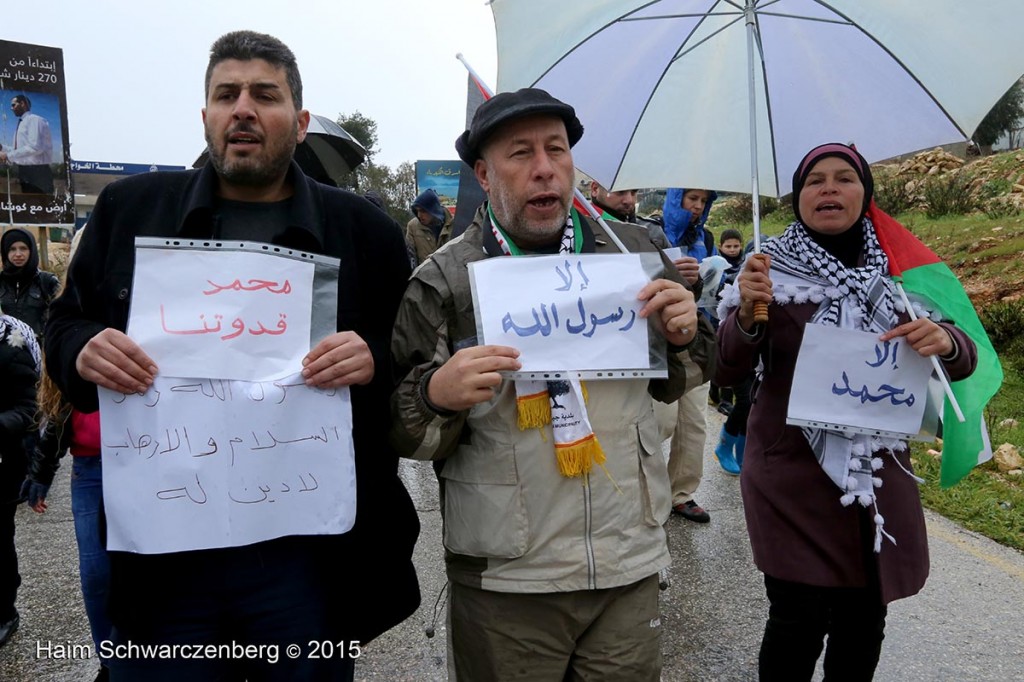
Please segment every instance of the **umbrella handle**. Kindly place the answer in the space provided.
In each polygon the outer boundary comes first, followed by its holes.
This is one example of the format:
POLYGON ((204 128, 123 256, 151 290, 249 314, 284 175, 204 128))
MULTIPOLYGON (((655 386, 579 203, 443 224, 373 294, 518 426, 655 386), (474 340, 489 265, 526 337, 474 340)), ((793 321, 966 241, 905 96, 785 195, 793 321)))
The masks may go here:
MULTIPOLYGON (((754 324, 763 324, 767 323, 769 319, 768 310, 768 304, 764 302, 754 302, 753 311, 754 324)), ((751 258, 758 258, 767 262, 767 257, 763 254, 759 253, 751 254, 751 258)))

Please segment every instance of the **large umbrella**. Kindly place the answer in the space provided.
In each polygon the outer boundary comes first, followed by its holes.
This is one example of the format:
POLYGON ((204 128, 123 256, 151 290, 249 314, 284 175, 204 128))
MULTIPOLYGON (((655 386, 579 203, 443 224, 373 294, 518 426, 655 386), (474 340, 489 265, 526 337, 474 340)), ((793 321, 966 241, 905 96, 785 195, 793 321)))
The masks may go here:
MULTIPOLYGON (((339 185, 346 174, 355 169, 366 157, 366 150, 361 143, 334 121, 324 116, 311 114, 306 139, 296 147, 294 158, 305 174, 319 181, 339 185)), ((192 167, 200 167, 208 161, 208 150, 204 150, 192 167)))
MULTIPOLYGON (((610 189, 649 187, 697 187, 753 193, 755 244, 759 237, 758 194, 788 194, 795 165, 807 150, 826 141, 854 142, 870 162, 937 145, 967 139, 999 98, 1024 74, 1024 51, 1019 49, 1019 0, 989 0, 969 3, 962 0, 595 0, 552 3, 547 0, 492 0, 498 48, 498 90, 509 91, 528 86, 540 87, 575 106, 587 133, 574 149, 575 164, 610 189)), ((948 381, 943 382, 951 404, 957 403, 948 381)))
POLYGON ((697 187, 780 196, 790 192, 791 175, 802 154, 820 142, 853 141, 869 162, 968 138, 992 106, 1024 72, 1024 50, 1020 50, 1019 0, 656 0, 595 0, 552 3, 547 0, 492 0, 498 47, 498 91, 537 86, 574 105, 587 131, 573 152, 576 165, 608 188, 697 187))

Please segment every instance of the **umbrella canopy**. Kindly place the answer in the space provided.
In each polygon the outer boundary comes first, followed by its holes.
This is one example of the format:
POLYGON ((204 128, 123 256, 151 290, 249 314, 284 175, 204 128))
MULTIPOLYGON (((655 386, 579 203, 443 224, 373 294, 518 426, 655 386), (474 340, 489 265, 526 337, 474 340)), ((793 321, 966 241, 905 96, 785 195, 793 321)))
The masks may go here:
MULTIPOLYGON (((306 139, 296 147, 294 158, 305 174, 319 181, 339 185, 341 179, 366 159, 366 150, 361 143, 334 121, 324 116, 311 114, 306 139)), ((203 165, 208 161, 208 150, 204 150, 193 165, 194 169, 203 165)))
POLYGON ((606 0, 552 3, 547 0, 492 0, 498 47, 498 91, 533 86, 542 88, 574 106, 587 132, 574 149, 575 164, 608 188, 699 187, 750 193, 755 171, 762 194, 788 194, 795 166, 807 150, 825 141, 853 142, 870 162, 968 138, 994 104, 1024 72, 1024 51, 1019 50, 1019 0, 992 0, 970 3, 959 0, 606 0), (756 126, 756 168, 752 169, 750 83, 754 94, 753 120, 756 126), (748 23, 753 30, 748 54, 748 23))

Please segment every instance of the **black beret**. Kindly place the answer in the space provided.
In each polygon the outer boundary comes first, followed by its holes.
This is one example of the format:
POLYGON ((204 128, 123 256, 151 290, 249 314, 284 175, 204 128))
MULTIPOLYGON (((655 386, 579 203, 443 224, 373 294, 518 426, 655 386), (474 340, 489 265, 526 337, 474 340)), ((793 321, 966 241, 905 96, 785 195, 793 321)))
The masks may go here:
POLYGON ((469 129, 465 131, 456 139, 455 146, 459 157, 471 167, 480 156, 480 150, 487 138, 495 132, 502 125, 512 120, 530 116, 547 114, 560 117, 565 124, 570 147, 574 146, 583 135, 583 127, 576 115, 573 107, 555 98, 545 91, 537 88, 524 88, 514 92, 500 93, 487 100, 477 108, 469 129))

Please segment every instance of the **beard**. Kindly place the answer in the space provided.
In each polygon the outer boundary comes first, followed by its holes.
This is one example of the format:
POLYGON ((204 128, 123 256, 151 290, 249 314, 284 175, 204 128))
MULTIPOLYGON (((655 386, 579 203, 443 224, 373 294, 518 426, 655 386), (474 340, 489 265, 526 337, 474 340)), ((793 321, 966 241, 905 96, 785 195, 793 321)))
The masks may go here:
POLYGON ((563 233, 570 210, 571 196, 560 198, 559 202, 562 209, 551 219, 540 221, 529 219, 526 214, 526 202, 520 197, 516 197, 507 186, 493 185, 488 196, 492 209, 502 228, 512 239, 517 246, 530 249, 551 244, 558 241, 563 233))
POLYGON ((244 124, 232 129, 225 134, 225 140, 222 146, 215 145, 209 130, 205 132, 209 155, 209 160, 220 178, 232 185, 251 187, 265 187, 271 185, 286 174, 294 154, 299 123, 295 122, 290 137, 273 140, 264 137, 265 146, 262 152, 228 161, 226 152, 229 144, 226 140, 228 135, 238 132, 254 132, 250 127, 244 124))

